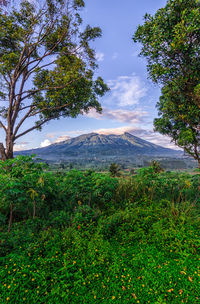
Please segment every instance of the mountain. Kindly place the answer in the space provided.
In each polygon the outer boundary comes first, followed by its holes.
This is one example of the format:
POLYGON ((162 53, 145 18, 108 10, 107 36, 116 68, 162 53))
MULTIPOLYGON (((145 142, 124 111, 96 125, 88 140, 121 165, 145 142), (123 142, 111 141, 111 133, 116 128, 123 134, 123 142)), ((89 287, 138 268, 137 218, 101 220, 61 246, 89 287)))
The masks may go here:
POLYGON ((124 133, 123 135, 105 135, 94 133, 90 133, 66 140, 62 142, 53 144, 47 147, 24 151, 17 152, 16 154, 20 154, 24 155, 35 154, 42 159, 54 161, 73 159, 96 158, 126 157, 138 155, 145 156, 145 155, 152 156, 172 157, 181 156, 183 152, 165 148, 163 147, 144 140, 137 137, 128 133, 124 133))

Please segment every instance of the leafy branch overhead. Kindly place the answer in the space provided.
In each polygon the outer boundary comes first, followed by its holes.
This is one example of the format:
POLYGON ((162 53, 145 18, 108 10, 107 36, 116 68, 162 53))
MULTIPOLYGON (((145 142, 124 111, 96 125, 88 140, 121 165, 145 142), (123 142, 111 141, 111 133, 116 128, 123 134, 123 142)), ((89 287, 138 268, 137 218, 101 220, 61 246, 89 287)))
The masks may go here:
POLYGON ((82 32, 83 25, 79 11, 84 5, 84 1, 72 0, 60 1, 56 0, 46 1, 42 7, 35 6, 27 1, 22 2, 19 10, 12 9, 9 14, 0 13, 0 69, 1 87, 0 94, 1 102, 0 115, 2 118, 0 122, 1 126, 6 133, 6 153, 5 158, 12 157, 13 145, 16 139, 35 129, 41 128, 43 124, 51 120, 69 116, 74 117, 87 111, 91 108, 95 108, 99 112, 101 112, 101 107, 97 98, 103 96, 108 89, 107 85, 103 81, 101 77, 94 79, 94 72, 97 67, 95 60, 95 52, 90 46, 90 42, 101 36, 101 29, 97 27, 92 28, 88 25, 82 32), (27 129, 22 128, 23 124, 26 120, 34 118, 34 124, 27 129))

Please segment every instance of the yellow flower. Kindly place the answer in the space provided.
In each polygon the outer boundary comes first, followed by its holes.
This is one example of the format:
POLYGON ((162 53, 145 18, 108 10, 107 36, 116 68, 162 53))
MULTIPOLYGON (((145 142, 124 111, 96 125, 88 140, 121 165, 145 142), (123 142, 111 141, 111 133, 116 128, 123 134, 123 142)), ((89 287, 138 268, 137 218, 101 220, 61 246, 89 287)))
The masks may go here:
POLYGON ((10 284, 9 286, 6 288, 10 288, 10 284))
POLYGON ((6 298, 7 302, 10 298, 8 297, 6 298))
POLYGON ((112 296, 112 300, 116 299, 115 298, 115 296, 112 296))

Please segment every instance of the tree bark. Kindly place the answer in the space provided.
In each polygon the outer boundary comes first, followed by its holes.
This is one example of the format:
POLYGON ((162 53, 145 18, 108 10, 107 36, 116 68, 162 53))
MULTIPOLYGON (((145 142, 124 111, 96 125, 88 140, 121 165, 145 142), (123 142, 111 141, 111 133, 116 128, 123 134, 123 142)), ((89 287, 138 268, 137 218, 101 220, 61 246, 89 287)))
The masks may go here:
POLYGON ((200 157, 198 160, 198 167, 200 170, 200 157))
POLYGON ((5 161, 7 158, 5 150, 3 143, 0 143, 0 150, 1 160, 5 161))
POLYGON ((10 137, 6 139, 6 158, 8 159, 12 159, 13 157, 13 142, 11 138, 10 137))

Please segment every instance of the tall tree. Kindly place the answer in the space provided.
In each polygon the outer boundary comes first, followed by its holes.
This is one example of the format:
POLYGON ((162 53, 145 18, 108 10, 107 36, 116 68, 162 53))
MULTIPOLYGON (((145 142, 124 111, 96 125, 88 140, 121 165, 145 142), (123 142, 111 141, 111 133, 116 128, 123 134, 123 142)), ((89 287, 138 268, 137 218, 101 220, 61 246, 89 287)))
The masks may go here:
POLYGON ((94 78, 94 72, 97 67, 95 59, 95 52, 90 46, 90 42, 101 36, 101 28, 88 26, 82 31, 83 25, 79 12, 84 6, 84 0, 43 0, 40 8, 39 2, 35 5, 28 1, 21 2, 19 9, 12 8, 5 14, 1 9, 0 14, 0 98, 1 105, 0 110, 0 125, 5 132, 5 148, 3 143, 0 143, 0 151, 2 159, 13 158, 13 147, 16 140, 29 132, 36 129, 40 129, 43 125, 51 120, 63 117, 75 117, 79 114, 86 112, 93 108, 101 113, 101 108, 98 98, 104 95, 108 88, 101 77, 94 78), (24 124, 29 119, 29 127, 26 129, 22 128, 24 124))
POLYGON ((155 120, 155 129, 161 133, 169 135, 175 143, 184 148, 186 152, 199 161, 200 157, 200 13, 200 0, 168 0, 166 6, 158 10, 154 17, 146 13, 144 24, 139 26, 133 37, 133 41, 142 43, 142 47, 140 55, 146 57, 148 62, 147 67, 150 78, 155 82, 163 86, 162 95, 160 100, 157 105, 160 118, 155 120))
POLYGON ((200 169, 200 130, 199 132, 200 113, 199 109, 194 102, 192 105, 190 98, 186 95, 172 82, 162 88, 162 94, 158 103, 157 102, 158 113, 160 117, 155 119, 154 122, 155 130, 163 134, 171 137, 175 143, 175 144, 184 149, 187 154, 191 155, 194 159, 198 161, 199 167, 200 169))

